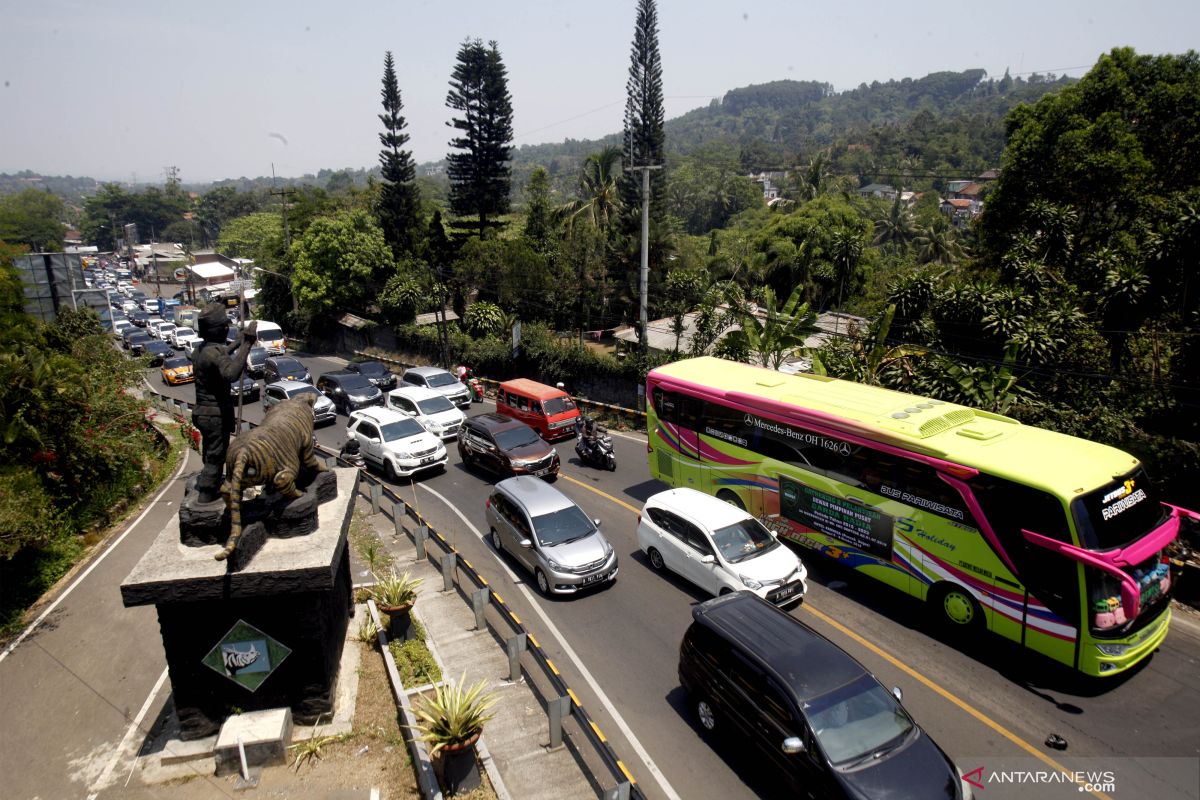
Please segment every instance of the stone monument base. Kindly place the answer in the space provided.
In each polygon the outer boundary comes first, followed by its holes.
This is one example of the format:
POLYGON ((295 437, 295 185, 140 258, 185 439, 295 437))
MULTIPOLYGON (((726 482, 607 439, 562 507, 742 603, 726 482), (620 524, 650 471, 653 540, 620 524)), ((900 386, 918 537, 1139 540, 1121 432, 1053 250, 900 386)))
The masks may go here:
POLYGON ((182 740, 194 740, 215 734, 227 717, 236 713, 286 707, 298 724, 312 724, 332 710, 342 646, 353 606, 349 561, 348 532, 359 473, 357 469, 333 469, 337 498, 319 506, 319 522, 314 532, 292 538, 267 538, 249 563, 231 567, 213 558, 222 545, 186 546, 181 541, 175 520, 167 525, 120 587, 125 606, 152 604, 156 606, 182 740))

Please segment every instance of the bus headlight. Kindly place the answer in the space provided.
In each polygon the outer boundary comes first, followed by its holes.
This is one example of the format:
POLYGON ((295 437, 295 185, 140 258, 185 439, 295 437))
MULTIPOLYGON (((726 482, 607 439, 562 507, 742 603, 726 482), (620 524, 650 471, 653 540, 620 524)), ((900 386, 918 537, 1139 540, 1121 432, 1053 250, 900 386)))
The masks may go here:
POLYGON ((1127 644, 1097 644, 1096 647, 1101 653, 1107 656, 1123 656, 1130 646, 1127 644))
POLYGON ((762 589, 762 583, 744 575, 739 575, 739 577, 745 587, 754 590, 762 589))

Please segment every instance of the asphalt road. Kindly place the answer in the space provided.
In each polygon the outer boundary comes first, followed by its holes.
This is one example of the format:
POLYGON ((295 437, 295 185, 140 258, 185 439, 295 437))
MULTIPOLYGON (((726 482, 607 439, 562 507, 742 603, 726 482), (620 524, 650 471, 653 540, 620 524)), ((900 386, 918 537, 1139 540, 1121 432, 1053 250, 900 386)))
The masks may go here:
MULTIPOLYGON (((909 712, 966 772, 982 766, 985 771, 1102 768, 1115 772, 1115 787, 1097 787, 1097 797, 1200 798, 1200 789, 1173 776, 1200 763, 1200 628, 1194 616, 1179 613, 1164 647, 1141 668, 1112 682, 1092 683, 992 636, 976 643, 947 641, 929 633, 920 604, 803 551, 810 573, 810 591, 804 606, 792 612, 862 661, 887 686, 900 686, 909 712), (1063 753, 1042 744, 1051 732, 1063 736, 1070 747, 1063 753)), ((493 477, 463 468, 453 445, 446 472, 399 482, 395 488, 456 545, 535 634, 648 795, 654 798, 736 798, 770 794, 759 778, 759 765, 730 741, 710 742, 700 736, 676 677, 677 652, 693 604, 706 598, 684 581, 652 572, 636 545, 636 512, 644 499, 665 486, 648 479, 644 435, 616 436, 617 472, 606 473, 578 464, 571 440, 557 445, 564 465, 556 486, 600 521, 621 559, 617 584, 586 595, 550 601, 537 595, 530 576, 487 544, 483 505, 493 477)), ((5 775, 5 797, 85 797, 162 674, 164 662, 152 609, 122 609, 117 587, 152 538, 174 514, 181 487, 172 484, 139 526, 67 598, 40 629, 0 663, 0 774, 5 775)), ((1003 786, 989 784, 978 798, 1048 798, 1090 796, 1071 785, 1003 786)), ((318 441, 336 450, 344 439, 345 416, 317 430, 318 441)), ((163 388, 156 370, 146 373, 155 390, 189 401, 193 387, 163 388)), ((315 375, 339 367, 340 360, 299 356, 315 375)), ((245 405, 245 419, 261 419, 260 402, 245 405)))
MULTIPOLYGON (((946 641, 930 630, 921 604, 812 554, 799 551, 811 573, 807 603, 793 612, 867 665, 885 685, 901 687, 906 708, 966 772, 981 766, 992 769, 1116 768, 1119 797, 1136 789, 1160 797, 1200 797, 1198 787, 1171 788, 1175 769, 1200 765, 1200 625, 1189 609, 1177 612, 1171 635, 1157 654, 1131 675, 1094 683, 990 634, 977 642, 946 641), (1066 752, 1048 749, 1043 743, 1052 732, 1068 740, 1066 752), (1134 758, 1179 758, 1173 763, 1134 763, 1134 758)), ((601 524, 620 556, 620 575, 614 586, 577 597, 547 600, 538 595, 529 575, 512 559, 494 552, 486 539, 484 503, 494 476, 462 467, 452 442, 447 471, 398 482, 396 489, 456 545, 535 633, 650 797, 728 798, 770 793, 757 782, 758 765, 726 741, 712 744, 700 736, 676 676, 678 645, 690 620, 690 606, 706 598, 685 581, 653 572, 636 545, 636 514, 646 497, 667 487, 648 478, 644 435, 634 433, 615 437, 618 470, 612 474, 579 464, 570 439, 557 445, 564 468, 556 485, 601 524)), ((1054 794, 1054 787, 988 787, 986 797, 1022 796, 1031 798, 1080 795, 1054 794)), ((345 440, 345 417, 317 430, 318 441, 335 449, 345 440)), ((300 356, 314 376, 341 366, 341 360, 300 356)), ((245 419, 260 419, 259 403, 245 406, 245 419)), ((190 386, 167 392, 187 399, 190 386)))

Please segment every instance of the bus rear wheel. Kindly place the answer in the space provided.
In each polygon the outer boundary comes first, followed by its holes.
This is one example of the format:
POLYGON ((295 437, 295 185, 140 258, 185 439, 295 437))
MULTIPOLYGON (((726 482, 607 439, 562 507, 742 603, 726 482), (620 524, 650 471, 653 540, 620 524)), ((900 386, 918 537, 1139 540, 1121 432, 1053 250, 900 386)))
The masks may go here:
POLYGON ((716 493, 716 498, 732 505, 743 511, 745 510, 744 504, 736 493, 728 489, 722 489, 716 493))
POLYGON ((965 588, 953 584, 940 584, 930 591, 929 602, 940 625, 945 629, 955 631, 977 631, 983 623, 983 614, 977 602, 965 588))

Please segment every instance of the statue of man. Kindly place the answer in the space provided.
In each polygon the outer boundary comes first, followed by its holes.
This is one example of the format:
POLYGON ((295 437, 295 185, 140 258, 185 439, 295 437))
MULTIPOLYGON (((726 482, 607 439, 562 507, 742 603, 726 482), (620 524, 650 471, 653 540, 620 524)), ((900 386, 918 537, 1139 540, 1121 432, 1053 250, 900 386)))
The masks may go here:
POLYGON ((232 346, 226 343, 229 321, 224 307, 218 303, 209 303, 198 318, 199 336, 204 340, 193 356, 196 394, 192 420, 202 436, 202 470, 196 484, 198 503, 210 503, 221 499, 219 490, 222 483, 229 440, 235 428, 235 403, 231 393, 231 384, 242 376, 249 350, 256 340, 256 322, 250 322, 232 346))

